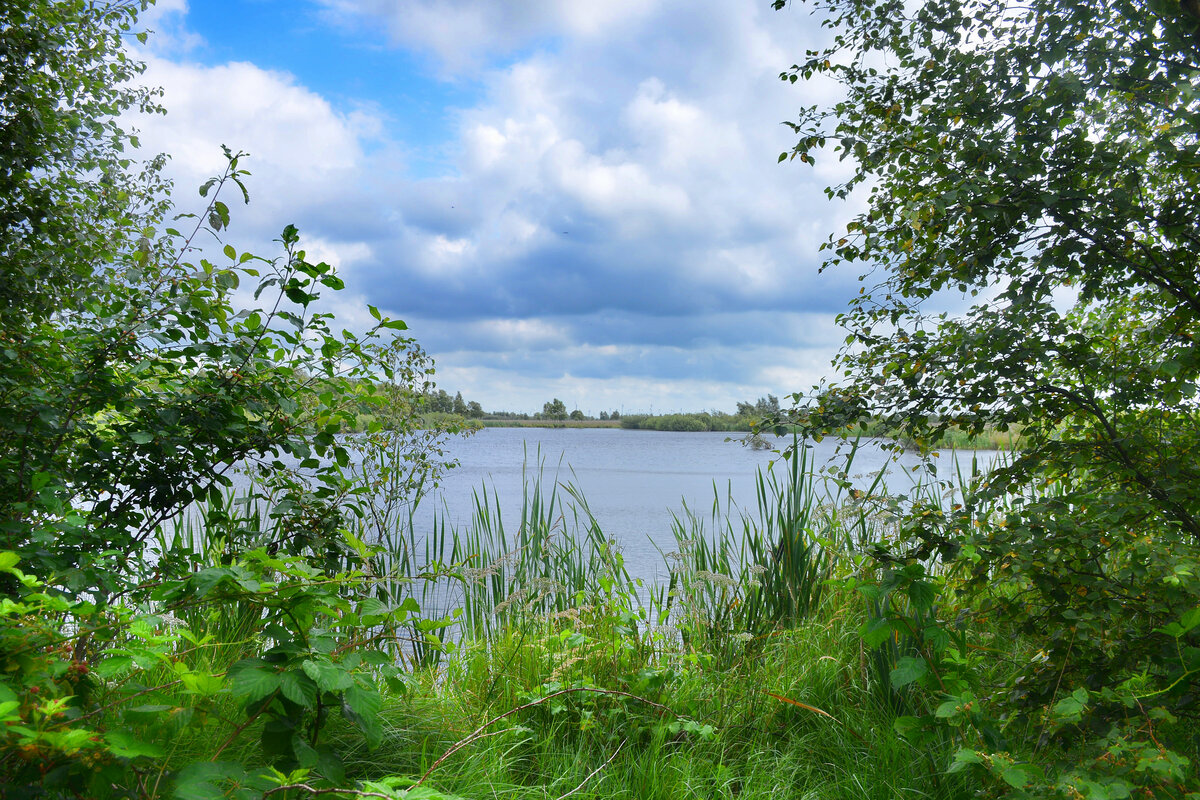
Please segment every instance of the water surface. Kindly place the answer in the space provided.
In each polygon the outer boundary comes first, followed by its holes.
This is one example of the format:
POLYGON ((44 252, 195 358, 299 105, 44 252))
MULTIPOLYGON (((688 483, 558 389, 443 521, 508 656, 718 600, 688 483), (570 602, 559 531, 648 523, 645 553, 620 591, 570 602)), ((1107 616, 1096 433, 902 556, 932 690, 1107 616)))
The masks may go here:
MULTIPOLYGON (((440 490, 422 504, 417 525, 431 525, 435 509, 460 528, 468 526, 474 506, 473 494, 486 487, 498 495, 506 531, 515 535, 521 508, 523 476, 534 477, 541 461, 543 493, 549 490, 552 481, 574 485, 583 495, 605 534, 621 548, 632 576, 652 580, 665 572, 660 553, 675 549, 671 517, 687 506, 708 518, 716 495, 747 511, 756 510, 755 481, 759 469, 784 469, 778 452, 750 449, 734 439, 744 434, 659 432, 605 428, 486 428, 469 437, 451 441, 447 454, 461 464, 449 472, 440 490)), ((904 456, 896 463, 873 442, 864 441, 854 459, 855 482, 865 488, 879 470, 887 469, 886 479, 891 489, 901 491, 912 485, 907 468, 917 463, 916 456, 904 456)), ((811 446, 808 463, 820 468, 836 457, 837 441, 829 439, 811 446)), ((560 488, 559 501, 570 502, 570 497, 560 488)), ((791 440, 771 439, 772 444, 783 446, 791 440)), ((980 454, 987 463, 995 454, 980 454)))

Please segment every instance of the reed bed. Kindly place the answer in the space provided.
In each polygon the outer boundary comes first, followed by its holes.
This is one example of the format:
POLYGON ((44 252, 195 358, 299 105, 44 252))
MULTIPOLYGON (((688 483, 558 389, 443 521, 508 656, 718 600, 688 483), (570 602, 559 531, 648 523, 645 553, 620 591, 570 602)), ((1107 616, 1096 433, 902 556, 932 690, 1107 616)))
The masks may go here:
MULTIPOLYGON (((667 581, 648 587, 631 578, 619 548, 606 536, 569 468, 548 466, 541 452, 527 454, 522 495, 512 504, 484 485, 475 492, 469 520, 456 526, 443 508, 426 534, 417 525, 421 502, 389 505, 352 518, 351 539, 378 542, 366 564, 353 548, 344 549, 344 567, 365 570, 375 595, 397 606, 413 600, 421 607, 395 657, 407 667, 406 692, 389 696, 380 713, 385 733, 381 745, 369 753, 349 724, 333 721, 329 734, 355 780, 435 770, 437 791, 472 798, 687 797, 936 798, 971 796, 964 779, 944 774, 949 744, 918 748, 896 735, 891 723, 907 710, 905 695, 891 689, 887 674, 911 646, 900 637, 868 649, 857 632, 879 609, 846 587, 843 579, 873 569, 862 548, 894 535, 879 478, 864 490, 818 478, 803 446, 758 475, 753 507, 741 508, 714 484, 711 504, 702 511, 685 505, 673 518, 674 550, 662 554, 667 581), (472 732, 502 719, 476 738, 472 732)), ((223 560, 237 547, 268 546, 281 537, 267 506, 243 499, 197 512, 158 538, 148 558, 186 559, 196 568, 223 560)), ((262 634, 253 609, 199 609, 185 623, 231 648, 211 648, 206 658, 233 662, 262 634)), ((916 487, 909 495, 935 497, 933 488, 916 487)))

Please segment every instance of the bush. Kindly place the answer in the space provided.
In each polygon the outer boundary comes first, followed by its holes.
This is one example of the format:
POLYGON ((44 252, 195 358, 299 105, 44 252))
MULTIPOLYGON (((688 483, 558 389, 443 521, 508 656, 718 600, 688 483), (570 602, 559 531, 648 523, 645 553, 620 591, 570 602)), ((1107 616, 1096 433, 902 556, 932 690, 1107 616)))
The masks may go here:
POLYGON ((134 143, 115 126, 115 114, 148 104, 151 94, 122 85, 139 71, 120 45, 136 19, 132 5, 32 0, 0 7, 0 39, 5 47, 1 143, 7 155, 0 201, 0 342, 0 587, 0 795, 126 797, 177 781, 180 796, 213 795, 218 784, 278 787, 280 774, 219 759, 246 732, 260 737, 261 749, 249 762, 307 771, 327 786, 341 781, 339 756, 318 741, 331 709, 343 714, 371 747, 378 742, 378 683, 395 676, 395 653, 381 653, 413 608, 384 593, 374 552, 362 541, 375 487, 391 487, 396 502, 436 470, 436 446, 419 432, 413 410, 432 367, 398 322, 370 307, 376 325, 364 333, 336 332, 317 301, 343 285, 330 264, 309 262, 294 226, 283 228, 277 257, 264 258, 221 243, 231 221, 230 193, 248 201, 241 155, 227 150, 227 169, 201 187, 202 209, 166 221, 170 202, 155 159, 140 173, 128 155, 134 143), (389 460, 367 478, 341 431, 354 430, 363 411, 386 422, 389 460), (167 774, 163 744, 213 732, 224 726, 213 763, 167 774), (206 502, 204 526, 216 535, 204 553, 177 552, 163 527, 193 505, 206 502), (267 505, 264 519, 241 516, 223 501, 232 469, 253 469, 267 505), (398 450, 419 439, 413 460, 398 458, 398 450), (218 242, 211 252, 197 248, 202 237, 218 242))

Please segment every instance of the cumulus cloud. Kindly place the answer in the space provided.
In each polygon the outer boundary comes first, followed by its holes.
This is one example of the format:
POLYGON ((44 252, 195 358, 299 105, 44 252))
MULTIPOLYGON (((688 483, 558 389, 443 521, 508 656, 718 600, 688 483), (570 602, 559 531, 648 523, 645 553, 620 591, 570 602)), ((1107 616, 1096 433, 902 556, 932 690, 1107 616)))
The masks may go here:
POLYGON ((413 0, 400 4, 386 0, 320 0, 331 20, 346 26, 384 24, 394 45, 429 51, 437 55, 446 69, 455 73, 483 69, 489 57, 506 55, 527 45, 530 41, 550 37, 573 37, 598 40, 628 22, 646 16, 656 4, 651 0, 524 0, 518 3, 498 3, 487 0, 413 0))
MULTIPOLYGON (((392 124, 402 109, 382 107, 370 94, 334 100, 304 85, 291 72, 257 66, 252 59, 207 65, 153 46, 146 53, 146 82, 164 87, 167 117, 139 122, 148 149, 168 151, 182 192, 221 168, 220 144, 250 152, 252 205, 240 218, 249 238, 265 242, 289 221, 301 225, 310 252, 341 267, 354 292, 338 302, 350 317, 367 301, 406 319, 437 360, 443 383, 511 407, 569 389, 690 408, 798 389, 818 379, 839 339, 831 321, 853 289, 853 275, 817 276, 818 246, 855 208, 826 204, 821 189, 846 168, 829 159, 819 169, 775 163, 793 141, 783 121, 800 105, 829 100, 829 86, 797 90, 776 77, 820 37, 810 17, 712 0, 602 3, 547 0, 508 5, 472 0, 418 0, 400 5, 374 0, 320 0, 321 11, 350 41, 366 30, 387 30, 387 46, 429 53, 446 81, 475 81, 479 101, 455 110, 445 169, 433 175, 410 172, 406 144, 392 124)), ((186 40, 186 3, 174 0, 158 21, 186 40)))
POLYGON ((187 27, 186 18, 189 8, 188 0, 159 0, 155 4, 145 9, 139 16, 140 27, 153 35, 147 39, 146 48, 153 52, 166 54, 172 53, 177 55, 190 52, 203 43, 203 39, 187 27))
POLYGON ((250 153, 249 165, 266 191, 262 193, 266 202, 294 204, 297 198, 325 195, 343 179, 355 177, 362 164, 362 140, 379 128, 376 122, 359 113, 339 113, 325 99, 298 84, 286 73, 262 69, 247 61, 209 67, 176 62, 160 56, 148 57, 144 81, 163 90, 162 102, 170 111, 164 118, 141 122, 143 146, 152 151, 162 150, 172 155, 173 173, 180 182, 200 182, 224 167, 221 144, 250 153))

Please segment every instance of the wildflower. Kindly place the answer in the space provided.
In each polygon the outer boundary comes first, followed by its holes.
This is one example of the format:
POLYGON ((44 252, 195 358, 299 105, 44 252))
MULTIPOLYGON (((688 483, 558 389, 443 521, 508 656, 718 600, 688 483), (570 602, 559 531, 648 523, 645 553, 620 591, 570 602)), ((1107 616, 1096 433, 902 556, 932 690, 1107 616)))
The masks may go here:
POLYGON ((700 570, 695 573, 696 578, 714 585, 730 588, 738 588, 739 584, 736 580, 724 575, 706 570, 700 570))

